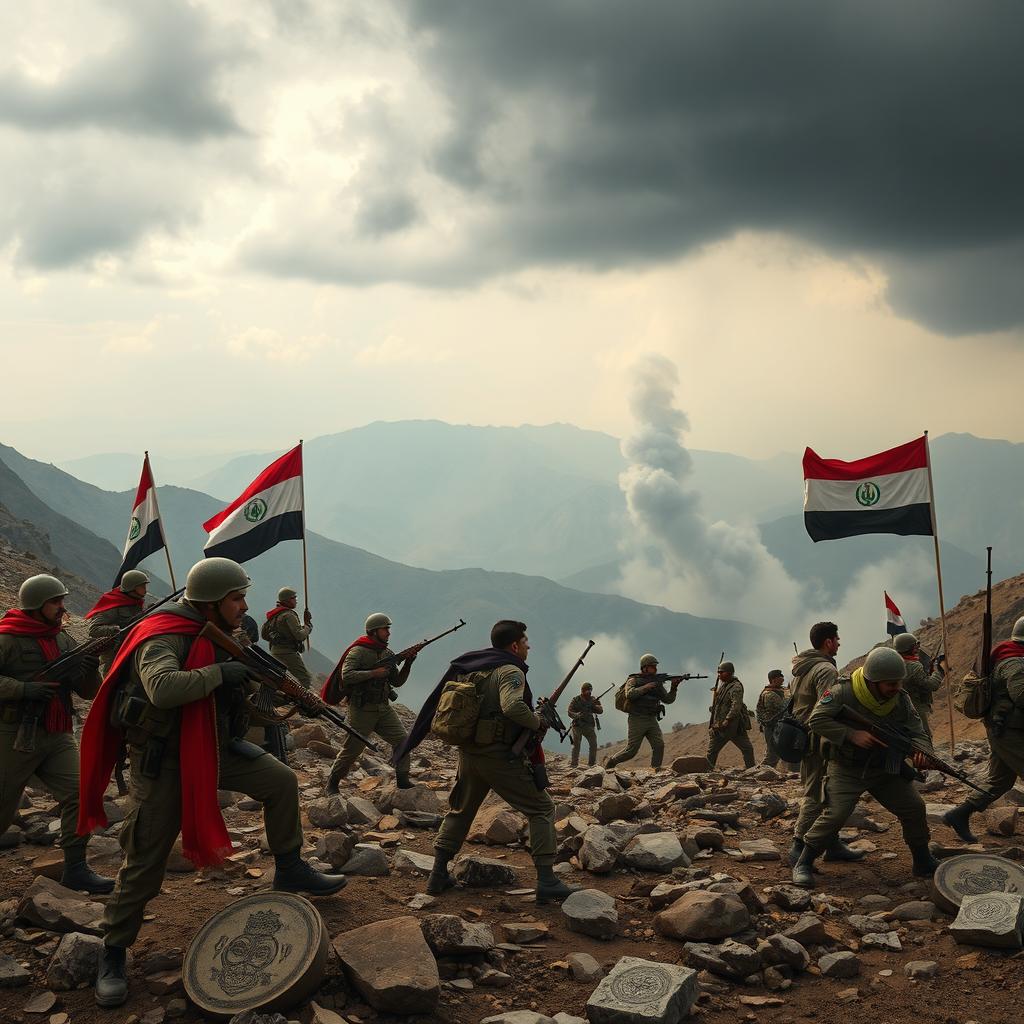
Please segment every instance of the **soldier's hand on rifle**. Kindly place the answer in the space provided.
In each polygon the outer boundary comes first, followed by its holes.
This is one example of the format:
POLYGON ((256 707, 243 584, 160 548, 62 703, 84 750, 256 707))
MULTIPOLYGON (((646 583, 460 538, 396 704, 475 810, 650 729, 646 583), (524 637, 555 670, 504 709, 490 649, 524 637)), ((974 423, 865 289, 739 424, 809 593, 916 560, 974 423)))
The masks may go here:
POLYGON ((370 670, 371 677, 376 678, 383 678, 387 676, 389 671, 386 666, 381 666, 370 670))
POLYGON ((871 749, 875 747, 879 747, 883 748, 887 745, 867 730, 851 730, 848 737, 851 743, 863 749, 871 749))
POLYGON ((79 670, 77 678, 84 680, 91 678, 98 670, 99 666, 99 658, 97 655, 87 654, 80 657, 78 661, 79 670))
POLYGON ((47 701, 56 694, 60 684, 56 682, 38 681, 27 681, 23 683, 23 692, 22 699, 30 701, 47 701))
POLYGON ((915 751, 912 758, 912 762, 915 768, 922 771, 933 767, 933 762, 929 755, 922 751, 915 751))
POLYGON ((304 622, 305 626, 311 629, 312 627, 312 616, 310 610, 306 607, 303 614, 304 622))
POLYGON ((242 685, 249 679, 251 674, 249 668, 240 662, 234 661, 230 661, 220 664, 222 685, 226 684, 230 686, 242 685))
POLYGON ((421 642, 407 649, 406 654, 406 660, 411 662, 415 659, 423 648, 424 644, 421 642))

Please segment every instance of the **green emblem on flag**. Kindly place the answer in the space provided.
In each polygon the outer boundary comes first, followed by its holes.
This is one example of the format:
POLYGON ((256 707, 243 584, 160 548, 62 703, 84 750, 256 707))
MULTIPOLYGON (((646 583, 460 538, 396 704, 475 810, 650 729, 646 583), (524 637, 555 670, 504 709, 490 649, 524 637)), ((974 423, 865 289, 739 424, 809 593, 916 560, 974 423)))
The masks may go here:
POLYGON ((250 500, 243 508, 243 515, 246 520, 251 523, 258 523, 265 517, 268 507, 265 501, 261 498, 256 497, 250 500))
POLYGON ((128 537, 129 541, 134 541, 139 535, 141 531, 141 524, 138 518, 133 516, 131 519, 129 533, 128 537))
POLYGON ((875 483, 868 481, 864 481, 858 486, 855 492, 856 499, 862 506, 869 507, 876 505, 880 499, 880 489, 875 483))

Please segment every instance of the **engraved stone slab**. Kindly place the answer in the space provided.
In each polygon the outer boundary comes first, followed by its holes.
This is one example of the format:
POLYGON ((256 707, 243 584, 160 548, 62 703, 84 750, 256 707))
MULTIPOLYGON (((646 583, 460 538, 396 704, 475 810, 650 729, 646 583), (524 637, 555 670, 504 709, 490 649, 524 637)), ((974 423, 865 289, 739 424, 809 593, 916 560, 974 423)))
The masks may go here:
POLYGON ((689 968, 632 957, 623 957, 600 983, 586 1003, 586 1013, 590 1024, 643 1024, 647 1022, 663 1024, 676 1024, 688 1014, 698 994, 697 972, 689 968))
POLYGON ((184 956, 182 972, 185 988, 192 1001, 207 1015, 226 1018, 251 1008, 269 1012, 288 1009, 308 998, 324 982, 328 953, 328 938, 322 919, 313 905, 301 896, 268 891, 240 899, 207 920, 198 931, 184 956))
POLYGON ((935 904, 950 914, 956 914, 965 895, 980 895, 992 892, 1004 892, 1024 895, 1024 867, 1005 858, 991 854, 964 854, 941 861, 932 881, 932 899, 935 904))
POLYGON ((958 943, 998 948, 1020 949, 1024 944, 1024 899, 1019 895, 1002 892, 992 892, 984 894, 964 896, 957 916, 950 928, 950 932, 958 943))

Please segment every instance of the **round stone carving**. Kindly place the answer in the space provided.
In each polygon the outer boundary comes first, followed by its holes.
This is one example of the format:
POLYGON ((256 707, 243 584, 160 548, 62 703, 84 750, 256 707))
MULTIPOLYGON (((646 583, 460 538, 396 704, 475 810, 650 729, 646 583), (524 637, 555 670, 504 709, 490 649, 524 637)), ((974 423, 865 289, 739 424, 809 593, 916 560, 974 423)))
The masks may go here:
POLYGON ((668 994, 672 986, 671 979, 667 971, 651 966, 637 966, 626 970, 612 979, 610 986, 614 997, 622 1003, 635 1004, 644 1004, 656 1002, 668 994))
POLYGON ((269 892, 242 898, 208 919, 200 928, 185 954, 182 973, 185 989, 194 1003, 208 1015, 227 1018, 245 1010, 256 1009, 272 1012, 288 1009, 312 994, 324 981, 328 952, 328 938, 321 917, 313 905, 298 895, 269 892))
POLYGON ((995 896, 988 895, 979 897, 965 907, 962 907, 958 916, 964 924, 971 925, 985 926, 1003 922, 1008 916, 1008 909, 1007 904, 995 896))
POLYGON ((956 914, 964 897, 968 895, 982 895, 993 892, 1002 892, 1024 895, 1024 867, 1003 857, 991 854, 963 854, 942 861, 936 871, 932 881, 932 897, 934 902, 945 911, 956 914))

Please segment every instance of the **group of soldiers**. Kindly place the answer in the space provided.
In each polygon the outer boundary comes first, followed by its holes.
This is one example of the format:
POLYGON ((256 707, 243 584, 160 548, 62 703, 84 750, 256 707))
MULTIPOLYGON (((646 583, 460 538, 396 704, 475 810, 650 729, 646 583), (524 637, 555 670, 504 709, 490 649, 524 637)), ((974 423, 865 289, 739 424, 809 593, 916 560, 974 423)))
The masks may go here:
MULTIPOLYGON (((56 679, 43 668, 77 646, 64 630, 66 587, 52 575, 31 576, 19 589, 19 606, 0 618, 0 833, 14 821, 29 777, 36 776, 60 804, 64 885, 89 893, 109 894, 94 997, 101 1007, 119 1006, 127 999, 126 953, 141 929, 146 905, 160 890, 169 854, 180 832, 183 852, 199 866, 218 862, 231 848, 217 800, 217 788, 241 792, 262 803, 268 845, 275 860, 274 890, 326 897, 345 887, 345 875, 319 872, 301 858, 303 839, 295 772, 249 738, 251 695, 259 686, 250 668, 207 639, 207 623, 228 634, 242 629, 251 581, 242 566, 227 558, 207 558, 190 569, 182 597, 142 617, 149 577, 133 570, 89 612, 90 633, 119 641, 100 661, 87 653, 70 660, 56 679), (103 800, 115 761, 125 747, 130 768, 131 805, 119 835, 124 859, 115 881, 93 872, 85 860, 89 834, 106 823, 103 800), (74 743, 72 693, 92 702, 82 734, 81 756, 74 743)), ((527 624, 509 619, 494 624, 488 647, 456 657, 407 734, 392 705, 423 645, 392 654, 390 617, 376 612, 367 618, 364 633, 346 649, 323 689, 326 700, 347 699, 350 724, 363 736, 378 735, 393 747, 397 786, 409 786, 409 754, 427 733, 448 686, 470 684, 477 698, 471 732, 458 746, 457 778, 439 831, 426 891, 437 895, 457 884, 449 869, 482 803, 492 791, 527 817, 538 901, 562 900, 575 890, 555 875, 555 814, 543 767, 546 719, 527 682, 527 624), (525 729, 533 741, 516 744, 525 729)), ((807 727, 812 740, 799 765, 803 795, 790 852, 794 883, 812 887, 815 860, 852 861, 864 856, 841 841, 839 832, 866 791, 899 817, 917 875, 935 871, 923 801, 900 763, 872 732, 845 723, 842 709, 852 708, 868 720, 899 728, 916 741, 915 767, 927 768, 932 748, 928 715, 944 669, 925 670, 912 634, 873 650, 849 678, 840 678, 836 658, 841 642, 836 624, 822 621, 810 629, 810 649, 795 654, 788 698, 781 670, 771 670, 754 715, 767 740, 766 764, 778 764, 774 725, 787 713, 807 727)), ((986 721, 992 751, 987 776, 988 797, 972 797, 945 818, 968 841, 970 818, 1024 775, 1024 616, 993 653, 992 706, 986 721)), ((646 653, 615 697, 628 716, 628 744, 605 764, 612 768, 635 756, 646 739, 656 769, 665 749, 659 721, 684 677, 659 674, 657 657, 646 653)), ((707 757, 712 766, 726 743, 735 744, 752 767, 751 720, 733 663, 721 661, 714 686, 707 757)), ((295 590, 283 588, 261 631, 274 653, 306 687, 312 682, 300 656, 313 624, 298 616, 295 590)), ((575 769, 584 739, 593 765, 602 704, 587 682, 569 704, 575 769)), ((366 746, 350 733, 330 772, 327 789, 335 792, 366 746)))

